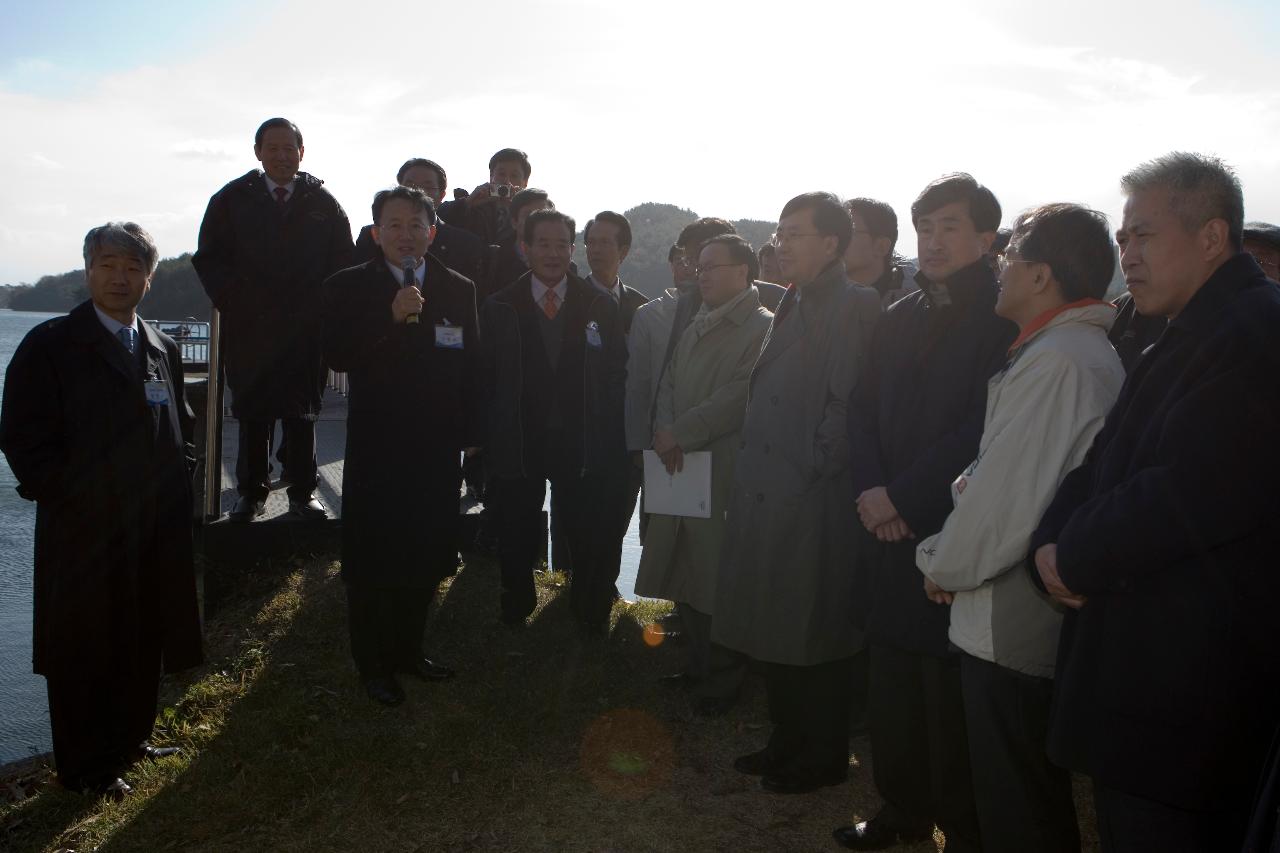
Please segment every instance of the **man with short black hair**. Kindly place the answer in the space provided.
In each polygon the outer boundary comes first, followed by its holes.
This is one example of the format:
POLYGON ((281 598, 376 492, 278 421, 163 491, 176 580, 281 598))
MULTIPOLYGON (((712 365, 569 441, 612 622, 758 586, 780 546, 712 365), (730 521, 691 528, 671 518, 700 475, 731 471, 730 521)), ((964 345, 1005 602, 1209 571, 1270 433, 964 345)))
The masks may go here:
POLYGON ((488 246, 514 247, 519 241, 513 213, 509 209, 516 194, 527 186, 531 175, 531 168, 527 154, 515 148, 504 148, 495 153, 489 161, 489 181, 476 187, 471 193, 444 204, 439 212, 444 218, 474 233, 488 246))
POLYGON ((233 413, 239 423, 239 455, 236 465, 238 500, 229 517, 234 521, 251 521, 263 514, 270 489, 270 456, 276 419, 281 421, 291 515, 306 519, 324 519, 327 512, 314 494, 317 483, 315 431, 326 373, 321 351, 320 287, 327 276, 349 265, 353 250, 349 221, 338 202, 315 177, 298 170, 304 153, 301 131, 288 119, 274 118, 262 123, 255 136, 254 151, 262 166, 227 184, 210 199, 192 262, 209 297, 221 313, 223 358, 233 413))
POLYGON ((368 696, 384 705, 398 705, 406 696, 394 675, 406 673, 431 682, 448 679, 454 671, 424 657, 421 646, 428 610, 440 581, 456 572, 459 528, 459 454, 480 444, 482 431, 480 348, 473 284, 430 254, 435 222, 433 202, 423 191, 403 185, 377 193, 373 203, 374 232, 380 257, 333 275, 324 285, 324 345, 327 362, 349 375, 349 408, 345 459, 341 574, 347 591, 352 654, 368 696), (411 453, 393 451, 407 436, 413 436, 411 453))
MULTIPOLYGON (((528 272, 529 268, 523 242, 517 241, 507 244, 490 246, 486 263, 487 274, 484 281, 477 284, 477 302, 482 304, 488 297, 501 290, 528 272)), ((555 205, 545 190, 534 188, 524 188, 517 191, 507 204, 506 210, 515 229, 521 230, 528 215, 535 211, 544 209, 555 210, 555 205)), ((571 263, 571 268, 576 274, 576 268, 571 263)))
POLYGON ((1092 777, 1098 829, 1104 850, 1240 850, 1262 764, 1280 717, 1280 647, 1275 643, 1274 543, 1280 500, 1274 484, 1280 476, 1280 341, 1280 290, 1243 249, 1243 196, 1232 169, 1215 157, 1177 152, 1140 165, 1121 180, 1127 203, 1117 238, 1124 277, 1140 314, 1169 318, 1168 328, 1133 368, 1085 463, 1065 478, 1031 539, 1033 579, 1067 611, 1058 652, 1048 751, 1055 763, 1092 777))
POLYGON ((1114 250, 1104 215, 1072 204, 1050 204, 1022 213, 1015 222, 1000 262, 1000 291, 994 311, 1017 324, 1021 332, 1009 350, 1008 363, 989 383, 983 435, 975 459, 950 485, 954 507, 939 532, 918 542, 915 555, 929 600, 950 609, 948 640, 961 651, 961 683, 973 781, 983 849, 987 853, 1079 853, 1080 843, 1069 773, 1050 762, 1045 749, 1061 610, 1034 587, 1024 566, 1031 534, 1062 479, 1082 461, 1124 382, 1124 369, 1106 335, 1116 310, 1103 300, 1115 269, 1114 250))
MULTIPOLYGON (((420 189, 430 198, 437 212, 436 234, 430 245, 430 252, 447 267, 456 271, 475 284, 481 283, 483 277, 486 247, 482 240, 469 231, 445 222, 439 215, 447 185, 447 178, 444 168, 430 159, 412 158, 404 163, 397 172, 397 184, 420 189)), ((365 225, 355 241, 353 264, 360 264, 381 257, 382 253, 372 235, 373 225, 365 225)))
POLYGON ((575 233, 574 219, 554 210, 536 210, 524 220, 522 244, 531 270, 486 301, 481 312, 485 386, 488 396, 485 451, 496 499, 493 509, 498 528, 502 577, 501 618, 510 625, 521 625, 537 606, 532 571, 539 552, 540 518, 548 479, 563 511, 562 532, 573 556, 574 569, 569 607, 585 633, 594 637, 606 633, 620 558, 622 536, 617 523, 617 502, 600 500, 600 494, 616 493, 624 452, 622 417, 627 355, 616 303, 610 296, 577 277, 570 269, 575 233))
POLYGON ((847 273, 851 281, 876 289, 884 308, 918 288, 914 281, 915 268, 897 255, 895 249, 898 236, 897 217, 891 206, 884 202, 868 198, 856 198, 843 202, 853 222, 854 232, 844 258, 847 273))
POLYGON ((851 530, 842 518, 854 501, 848 470, 847 403, 880 310, 874 291, 848 283, 842 258, 851 236, 851 221, 835 195, 819 192, 795 196, 782 210, 775 240, 781 270, 790 283, 751 374, 742 438, 728 510, 728 526, 716 581, 711 640, 760 662, 764 670, 773 730, 765 748, 733 762, 738 771, 762 776, 762 788, 780 794, 803 793, 847 779, 852 657, 863 645, 862 633, 848 619, 849 602, 854 598, 851 530))
POLYGON ((998 285, 986 257, 1002 213, 994 194, 965 173, 944 176, 928 185, 911 206, 921 268, 914 279, 921 289, 897 301, 884 313, 849 407, 848 437, 859 521, 883 546, 878 558, 857 567, 863 594, 854 604, 854 619, 867 627, 870 681, 868 717, 876 785, 886 804, 873 819, 835 831, 839 842, 852 849, 878 849, 930 836, 935 821, 946 834, 948 849, 977 850, 980 846, 967 754, 958 655, 948 646, 948 613, 923 597, 915 564, 916 540, 938 532, 951 508, 950 482, 976 457, 984 419, 987 382, 1004 363, 1017 327, 994 313, 998 285))
POLYGON ((36 502, 34 577, 33 669, 46 677, 55 762, 62 787, 122 799, 133 790, 120 776, 140 757, 158 758, 178 751, 146 744, 154 724, 160 672, 175 672, 201 663, 201 641, 191 536, 192 414, 185 401, 182 359, 177 344, 138 316, 136 308, 148 290, 160 256, 150 235, 135 223, 113 222, 90 230, 84 241, 85 276, 90 298, 66 315, 43 322, 26 335, 8 364, 0 416, 0 446, 14 474, 20 496, 36 502))

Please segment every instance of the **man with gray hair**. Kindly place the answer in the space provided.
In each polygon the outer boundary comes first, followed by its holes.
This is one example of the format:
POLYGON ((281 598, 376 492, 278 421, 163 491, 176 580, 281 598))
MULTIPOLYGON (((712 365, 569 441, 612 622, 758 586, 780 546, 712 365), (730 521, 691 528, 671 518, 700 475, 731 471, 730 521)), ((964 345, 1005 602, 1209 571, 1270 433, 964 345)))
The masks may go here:
POLYGON ((1047 751, 1057 764, 1092 776, 1102 850, 1239 850, 1263 760, 1280 718, 1280 646, 1275 642, 1274 535, 1280 511, 1280 448, 1274 438, 1280 431, 1280 291, 1243 247, 1243 200, 1239 181, 1220 159, 1175 152, 1139 166, 1121 180, 1127 198, 1118 237, 1122 270, 1139 314, 1169 318, 1168 328, 1133 368, 1083 464, 1063 480, 1031 539, 1032 579, 1067 611, 1060 638, 1047 751))
POLYGON ((84 241, 84 257, 89 298, 66 315, 39 324, 23 339, 9 364, 0 414, 0 445, 18 481, 18 494, 37 503, 34 563, 33 671, 46 676, 55 760, 63 787, 121 799, 132 790, 119 776, 139 757, 157 758, 177 751, 146 744, 152 730, 161 668, 170 673, 202 662, 191 540, 191 414, 184 399, 182 362, 177 343, 138 318, 136 307, 149 288, 159 257, 151 235, 134 223, 113 222, 91 230, 84 241))

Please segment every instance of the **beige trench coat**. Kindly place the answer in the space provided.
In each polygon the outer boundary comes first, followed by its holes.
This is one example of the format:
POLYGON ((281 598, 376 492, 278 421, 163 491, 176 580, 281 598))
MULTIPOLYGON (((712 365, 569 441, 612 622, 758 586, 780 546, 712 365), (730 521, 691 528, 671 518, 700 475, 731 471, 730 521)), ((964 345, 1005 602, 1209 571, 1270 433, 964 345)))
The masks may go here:
POLYGON ((725 529, 725 518, 746 408, 748 381, 773 315, 761 305, 754 285, 739 302, 704 331, 697 319, 686 329, 677 346, 658 392, 656 425, 670 428, 683 452, 707 451, 712 452, 711 513, 707 519, 650 514, 635 589, 639 595, 687 603, 700 611, 711 614, 715 598, 715 584, 725 529))
POLYGON ((858 521, 848 466, 847 404, 881 306, 874 290, 849 283, 839 261, 804 288, 799 301, 791 291, 779 308, 751 376, 749 396, 729 513, 728 531, 718 573, 712 640, 761 661, 807 666, 849 657, 862 647, 862 635, 849 620, 854 594, 854 529, 858 521))

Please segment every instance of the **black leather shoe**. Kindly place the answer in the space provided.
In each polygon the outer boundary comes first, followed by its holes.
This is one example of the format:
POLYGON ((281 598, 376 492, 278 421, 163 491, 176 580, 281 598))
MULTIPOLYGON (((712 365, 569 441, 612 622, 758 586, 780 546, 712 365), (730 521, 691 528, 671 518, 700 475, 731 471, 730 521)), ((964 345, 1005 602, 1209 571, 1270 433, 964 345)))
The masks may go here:
POLYGON ((849 826, 840 827, 833 831, 833 838, 844 847, 855 850, 883 850, 900 844, 920 842, 932 837, 932 827, 918 827, 911 829, 904 829, 891 826, 888 821, 878 817, 849 826))
POLYGON ((847 771, 842 773, 822 774, 799 774, 789 773, 767 774, 761 778, 761 788, 772 793, 788 795, 809 793, 820 788, 842 784, 847 780, 847 771))
POLYGON ((145 743, 140 746, 141 757, 154 761, 167 757, 180 754, 182 750, 180 747, 156 747, 147 743, 145 743))
POLYGON ((233 522, 248 522, 262 516, 265 512, 265 500, 257 499, 242 494, 238 499, 234 507, 227 517, 233 522))
POLYGON ((456 675, 456 671, 449 667, 438 664, 424 657, 414 661, 397 669, 396 672, 416 676, 424 681, 443 681, 451 679, 456 675))
POLYGON ((737 771, 749 775, 762 776, 771 774, 773 770, 773 764, 767 748, 757 752, 740 756, 734 759, 733 766, 737 771))
POLYGON ((133 793, 132 787, 126 783, 123 779, 117 778, 95 790, 102 797, 117 803, 122 802, 125 798, 133 793))
POLYGON ((304 501, 290 498, 289 503, 289 515, 306 520, 316 520, 328 518, 327 513, 322 503, 313 495, 304 501))
POLYGON ((383 705, 389 707, 401 704, 405 698, 405 693, 396 680, 390 676, 385 676, 367 679, 364 685, 368 696, 383 705))
POLYGON ((687 690, 692 687, 695 681, 688 672, 676 672, 667 674, 659 677, 659 681, 664 685, 671 688, 687 690))

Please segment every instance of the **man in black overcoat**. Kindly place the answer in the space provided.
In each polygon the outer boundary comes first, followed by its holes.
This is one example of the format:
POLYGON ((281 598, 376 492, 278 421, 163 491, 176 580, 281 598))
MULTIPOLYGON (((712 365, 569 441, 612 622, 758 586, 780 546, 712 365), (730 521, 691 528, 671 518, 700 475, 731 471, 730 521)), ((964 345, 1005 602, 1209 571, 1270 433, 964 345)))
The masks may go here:
POLYGON ((918 236, 920 270, 915 279, 920 289, 891 305, 875 331, 869 358, 849 404, 849 444, 859 521, 884 547, 863 549, 861 596, 853 605, 856 620, 865 623, 869 648, 869 725, 876 785, 886 804, 874 819, 835 831, 838 841, 853 849, 878 849, 929 836, 935 823, 945 831, 949 851, 979 850, 977 819, 968 764, 958 656, 948 643, 949 610, 923 597, 914 552, 919 539, 939 532, 952 507, 950 484, 976 456, 984 422, 988 380, 1005 363, 1017 326, 993 313, 998 289, 987 255, 1000 221, 1001 209, 993 193, 966 174, 952 174, 930 183, 912 205, 912 221, 918 236))
POLYGON ((418 189, 401 186, 375 196, 373 236, 381 250, 377 258, 335 274, 324 285, 324 354, 330 366, 348 373, 349 393, 343 503, 342 575, 347 588, 352 654, 370 697, 391 706, 405 699, 395 673, 413 674, 428 681, 451 677, 452 671, 423 657, 421 645, 428 607, 441 580, 457 569, 461 452, 480 443, 479 341, 473 284, 429 254, 435 220, 431 199, 418 189))
POLYGON ((1121 180, 1127 199, 1118 238, 1123 274, 1140 314, 1170 319, 1165 332, 1133 367, 1084 464, 1066 477, 1032 538, 1033 578, 1068 609, 1059 644, 1048 750, 1055 763, 1092 776, 1098 828, 1104 851, 1240 850, 1260 772, 1280 719, 1280 646, 1277 642, 1274 598, 1280 467, 1280 291, 1242 247, 1243 201, 1239 180, 1221 160, 1179 152, 1142 164, 1121 180))
POLYGON ((34 564, 34 672, 46 676, 55 759, 60 781, 68 789, 98 792, 119 799, 132 790, 119 776, 136 760, 177 750, 147 745, 154 719, 160 674, 194 666, 203 660, 192 555, 191 414, 184 397, 182 360, 176 343, 137 317, 135 308, 149 287, 159 256, 150 235, 134 223, 114 222, 91 230, 84 241, 84 256, 90 300, 30 331, 9 364, 0 415, 0 445, 17 479, 19 494, 37 504, 34 564))
POLYGON ((191 259, 202 284, 222 318, 221 342, 232 412, 239 421, 239 455, 236 466, 238 501, 230 516, 234 521, 250 521, 263 513, 270 488, 270 458, 275 420, 281 420, 290 512, 301 518, 324 518, 326 512, 314 494, 317 483, 315 433, 325 377, 320 338, 320 288, 327 276, 349 265, 353 251, 349 222, 340 205, 317 178, 298 170, 304 152, 301 131, 285 118, 272 118, 262 124, 256 133, 254 151, 263 166, 229 183, 211 198, 200 230, 198 248, 191 259))
MULTIPOLYGON (((447 267, 457 272, 474 283, 482 280, 485 264, 486 246, 480 238, 468 230, 448 223, 437 215, 435 236, 431 244, 431 254, 447 267)), ((397 184, 420 189, 430 198, 438 211, 447 188, 447 177, 444 168, 430 159, 412 158, 402 165, 397 174, 397 184)), ((365 225, 356 238, 352 264, 360 264, 382 257, 382 251, 372 236, 373 225, 365 225)))
POLYGON ((616 521, 617 501, 601 500, 601 495, 616 494, 625 458, 622 421, 627 349, 615 300, 570 272, 576 225, 571 218, 555 210, 537 210, 525 219, 522 236, 531 271, 487 300, 480 315, 485 358, 483 383, 488 394, 485 453, 494 491, 502 576, 501 616, 508 624, 522 624, 537 606, 532 571, 539 552, 540 522, 547 480, 563 514, 560 527, 575 567, 570 596, 572 613, 588 634, 601 635, 607 626, 619 566, 622 534, 616 521))

